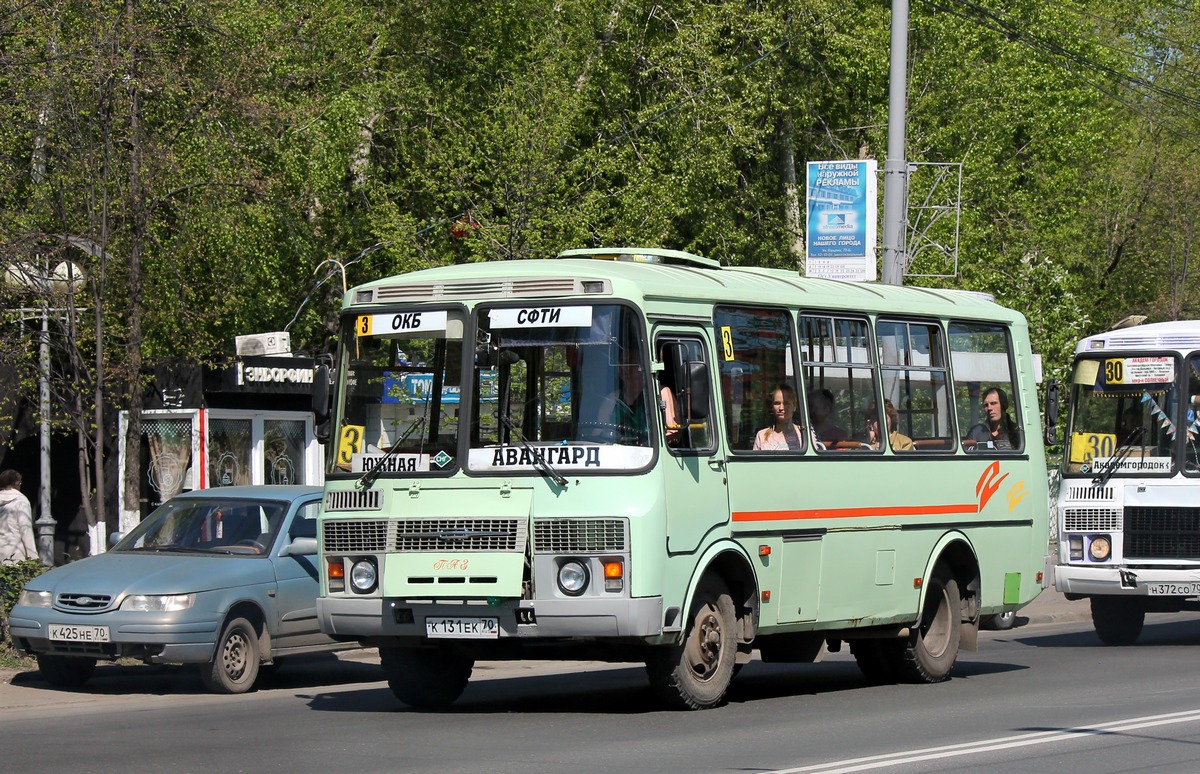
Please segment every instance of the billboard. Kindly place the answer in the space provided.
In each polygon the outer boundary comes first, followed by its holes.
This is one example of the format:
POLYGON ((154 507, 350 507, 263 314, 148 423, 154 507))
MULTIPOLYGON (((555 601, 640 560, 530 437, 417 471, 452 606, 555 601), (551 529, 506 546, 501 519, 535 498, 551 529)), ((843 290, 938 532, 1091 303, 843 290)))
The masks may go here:
POLYGON ((877 231, 877 162, 873 160, 856 161, 820 161, 807 163, 807 250, 805 276, 858 281, 873 281, 877 279, 876 247, 877 231))

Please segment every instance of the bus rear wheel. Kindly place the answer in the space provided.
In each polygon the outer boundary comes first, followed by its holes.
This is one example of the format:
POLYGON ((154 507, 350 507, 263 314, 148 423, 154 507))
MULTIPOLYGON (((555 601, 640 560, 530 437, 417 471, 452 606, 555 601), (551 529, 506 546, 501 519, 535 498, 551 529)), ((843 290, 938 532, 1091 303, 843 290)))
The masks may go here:
POLYGON ((466 687, 473 670, 474 660, 451 647, 443 645, 433 648, 380 647, 379 651, 382 667, 390 688, 397 699, 409 706, 420 709, 436 709, 448 706, 458 699, 466 687))
POLYGON ((1145 611, 1137 600, 1118 596, 1093 596, 1090 601, 1091 605, 1091 615, 1095 631, 1104 644, 1112 646, 1125 646, 1134 644, 1139 637, 1144 624, 1145 611))
POLYGON ((935 573, 928 583, 925 601, 918 624, 907 639, 895 641, 897 671, 900 678, 910 683, 936 683, 948 679, 958 655, 961 636, 960 595, 956 580, 945 573, 935 573))
POLYGON ((679 645, 658 649, 647 660, 647 672, 654 692, 668 705, 682 709, 706 709, 717 705, 723 698, 733 677, 737 648, 737 616, 731 596, 724 582, 716 578, 708 578, 701 583, 695 594, 684 639, 679 645))

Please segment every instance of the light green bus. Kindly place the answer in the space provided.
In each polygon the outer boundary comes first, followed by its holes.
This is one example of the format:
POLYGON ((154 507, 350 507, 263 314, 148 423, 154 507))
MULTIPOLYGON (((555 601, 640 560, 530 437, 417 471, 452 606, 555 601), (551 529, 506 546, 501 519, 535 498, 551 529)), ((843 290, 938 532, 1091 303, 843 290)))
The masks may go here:
POLYGON ((392 277, 353 288, 345 297, 336 367, 324 507, 319 524, 321 590, 317 614, 326 633, 376 648, 396 698, 417 708, 445 706, 461 696, 477 659, 575 659, 644 662, 654 691, 674 707, 705 708, 720 703, 735 673, 756 651, 768 662, 811 661, 847 645, 870 682, 936 682, 948 678, 960 649, 974 649, 981 621, 1017 610, 1040 593, 1047 564, 1048 496, 1036 392, 1037 368, 1022 315, 970 293, 809 279, 781 270, 723 267, 713 260, 675 250, 570 250, 553 259, 449 266, 392 277), (988 408, 999 396, 1010 432, 989 435, 988 408))

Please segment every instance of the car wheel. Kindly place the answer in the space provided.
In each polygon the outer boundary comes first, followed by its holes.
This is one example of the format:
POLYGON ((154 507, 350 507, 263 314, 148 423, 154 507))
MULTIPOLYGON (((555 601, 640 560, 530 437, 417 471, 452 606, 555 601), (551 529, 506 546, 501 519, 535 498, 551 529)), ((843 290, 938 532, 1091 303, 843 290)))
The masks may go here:
POLYGON ((93 658, 38 655, 37 660, 39 670, 45 680, 51 685, 57 687, 69 688, 80 687, 87 683, 94 673, 97 661, 93 658))
POLYGON ((252 688, 259 673, 259 641, 257 631, 245 618, 234 618, 226 624, 218 641, 213 659, 202 672, 205 685, 212 693, 227 694, 238 694, 246 692, 252 688))
POLYGON ((1005 612, 985 617, 982 622, 983 628, 991 630, 1002 631, 1006 631, 1014 628, 1016 621, 1016 611, 1007 611, 1005 612))

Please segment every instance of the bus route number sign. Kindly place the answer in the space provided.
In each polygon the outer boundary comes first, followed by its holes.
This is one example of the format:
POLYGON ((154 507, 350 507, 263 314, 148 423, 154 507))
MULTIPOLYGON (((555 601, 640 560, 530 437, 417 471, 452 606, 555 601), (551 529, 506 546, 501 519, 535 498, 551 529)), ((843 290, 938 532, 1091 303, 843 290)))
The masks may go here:
POLYGON ((1105 359, 1103 366, 1103 379, 1105 386, 1173 383, 1175 379, 1175 360, 1170 357, 1128 357, 1105 359))
POLYGON ((443 311, 410 311, 394 313, 357 315, 355 323, 355 330, 358 337, 382 336, 425 331, 445 331, 447 326, 447 313, 443 311))

